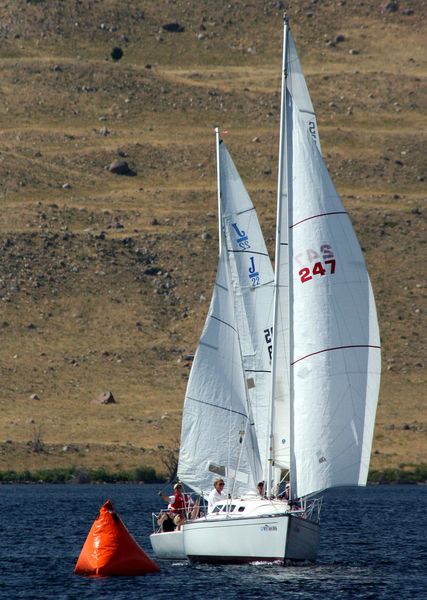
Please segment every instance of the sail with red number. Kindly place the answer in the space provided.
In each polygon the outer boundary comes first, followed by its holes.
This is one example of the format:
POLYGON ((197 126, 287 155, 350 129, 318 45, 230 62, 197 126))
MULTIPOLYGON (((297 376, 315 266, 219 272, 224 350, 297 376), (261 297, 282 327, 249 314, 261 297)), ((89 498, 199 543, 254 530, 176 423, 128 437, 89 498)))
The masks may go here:
POLYGON ((380 339, 373 293, 362 252, 347 213, 336 191, 319 151, 317 143, 292 96, 288 92, 285 107, 289 132, 282 157, 282 183, 280 200, 283 204, 280 216, 278 248, 277 312, 285 316, 286 328, 278 328, 273 350, 285 360, 275 366, 274 372, 280 381, 272 403, 278 403, 282 393, 283 370, 289 383, 284 401, 288 411, 273 421, 275 463, 290 469, 293 497, 302 497, 328 488, 347 485, 364 485, 367 479, 380 379, 380 339))

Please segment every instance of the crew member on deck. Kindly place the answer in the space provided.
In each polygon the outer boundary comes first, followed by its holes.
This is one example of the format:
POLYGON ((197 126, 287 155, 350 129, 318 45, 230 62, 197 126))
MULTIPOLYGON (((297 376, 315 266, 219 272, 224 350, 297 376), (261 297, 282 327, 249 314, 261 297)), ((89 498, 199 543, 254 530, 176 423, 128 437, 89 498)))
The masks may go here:
POLYGON ((169 507, 175 526, 179 530, 186 519, 187 513, 192 506, 194 504, 190 498, 185 496, 183 492, 183 487, 181 483, 176 483, 174 486, 174 493, 173 497, 166 496, 162 494, 160 494, 163 499, 169 502, 169 507))
POLYGON ((266 496, 265 495, 264 489, 264 481, 260 481, 257 485, 257 494, 262 497, 266 496))
POLYGON ((208 513, 211 513, 216 503, 222 501, 226 501, 226 496, 224 492, 223 493, 224 487, 224 483, 223 479, 216 479, 213 484, 214 486, 208 497, 208 513))

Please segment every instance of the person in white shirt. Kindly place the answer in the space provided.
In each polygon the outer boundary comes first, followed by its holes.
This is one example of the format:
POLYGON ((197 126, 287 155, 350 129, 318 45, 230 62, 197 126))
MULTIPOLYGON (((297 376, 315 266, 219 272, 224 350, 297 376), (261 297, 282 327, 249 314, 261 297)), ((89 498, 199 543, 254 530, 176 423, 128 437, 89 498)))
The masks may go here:
POLYGON ((223 479, 216 479, 213 484, 214 486, 208 497, 208 513, 211 513, 216 503, 222 501, 226 501, 226 496, 224 492, 223 493, 224 487, 224 483, 223 479))

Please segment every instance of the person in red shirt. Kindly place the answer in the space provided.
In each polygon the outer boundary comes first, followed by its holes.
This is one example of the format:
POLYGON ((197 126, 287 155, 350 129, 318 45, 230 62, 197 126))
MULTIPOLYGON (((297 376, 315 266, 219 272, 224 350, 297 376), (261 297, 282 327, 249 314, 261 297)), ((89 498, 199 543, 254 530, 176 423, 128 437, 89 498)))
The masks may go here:
POLYGON ((191 499, 186 497, 183 492, 183 485, 177 482, 174 486, 174 493, 173 497, 167 497, 160 493, 160 494, 165 500, 169 502, 169 507, 168 507, 176 527, 179 530, 181 526, 186 520, 187 514, 192 507, 192 503, 191 499))
POLYGON ((175 525, 179 530, 186 517, 187 508, 188 508, 186 499, 183 493, 183 489, 181 483, 174 484, 174 501, 170 504, 171 510, 174 520, 175 525))

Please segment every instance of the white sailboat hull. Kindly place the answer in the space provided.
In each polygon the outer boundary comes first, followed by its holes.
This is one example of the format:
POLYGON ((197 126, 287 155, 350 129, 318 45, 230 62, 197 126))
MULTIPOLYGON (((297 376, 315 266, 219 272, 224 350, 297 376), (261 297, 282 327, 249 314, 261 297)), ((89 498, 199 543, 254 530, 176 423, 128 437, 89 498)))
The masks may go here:
POLYGON ((158 559, 177 560, 182 560, 187 558, 185 553, 183 531, 178 531, 154 533, 150 535, 150 540, 154 553, 158 559))
POLYGON ((318 524, 294 515, 286 514, 273 514, 257 517, 232 517, 224 519, 220 518, 216 519, 208 518, 186 523, 183 529, 185 554, 191 562, 220 563, 242 563, 258 561, 283 561, 287 560, 304 561, 315 561, 318 552, 320 528, 318 524))

